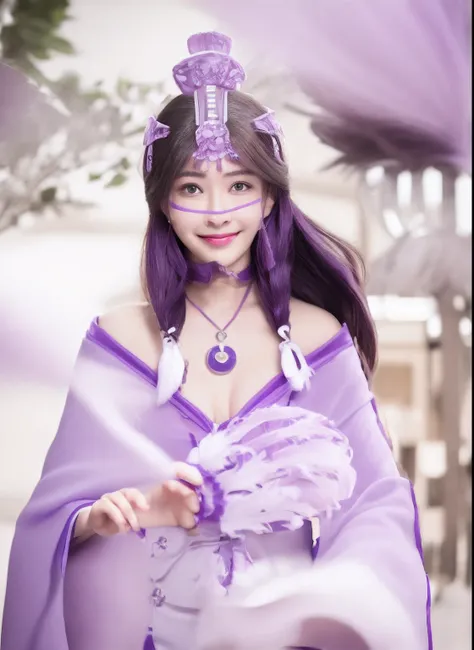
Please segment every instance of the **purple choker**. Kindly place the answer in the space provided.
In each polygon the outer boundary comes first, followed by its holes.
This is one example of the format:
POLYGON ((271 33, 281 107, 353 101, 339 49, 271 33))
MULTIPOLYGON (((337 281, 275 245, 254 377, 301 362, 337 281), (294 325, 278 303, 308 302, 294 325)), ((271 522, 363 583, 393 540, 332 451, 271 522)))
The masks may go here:
POLYGON ((213 278, 220 276, 232 278, 240 282, 245 283, 249 282, 252 278, 253 274, 250 266, 246 268, 238 273, 234 273, 216 262, 204 263, 197 263, 189 261, 187 263, 188 268, 187 279, 188 282, 196 282, 206 284, 210 283, 213 278))

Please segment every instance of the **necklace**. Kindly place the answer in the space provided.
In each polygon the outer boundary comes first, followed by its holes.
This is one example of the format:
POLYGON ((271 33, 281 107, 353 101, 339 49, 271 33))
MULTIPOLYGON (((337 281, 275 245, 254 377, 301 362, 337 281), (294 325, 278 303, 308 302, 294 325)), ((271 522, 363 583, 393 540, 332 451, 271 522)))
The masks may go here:
POLYGON ((235 320, 243 307, 251 291, 252 285, 250 282, 243 297, 235 313, 226 325, 221 328, 195 303, 186 295, 186 300, 211 324, 217 329, 216 337, 218 344, 212 347, 206 354, 206 364, 210 371, 216 374, 226 374, 230 372, 235 368, 237 361, 237 356, 235 350, 229 346, 223 344, 227 337, 226 331, 235 320))

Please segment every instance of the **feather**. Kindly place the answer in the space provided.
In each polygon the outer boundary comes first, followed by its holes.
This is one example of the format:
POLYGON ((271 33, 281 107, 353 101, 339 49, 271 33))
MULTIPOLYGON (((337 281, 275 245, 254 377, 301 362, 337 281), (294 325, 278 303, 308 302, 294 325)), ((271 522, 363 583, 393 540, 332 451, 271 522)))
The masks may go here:
POLYGON ((471 170, 470 33, 470 9, 466 0, 426 0, 390 2, 317 2, 313 0, 295 0, 291 3, 273 3, 270 11, 268 0, 241 0, 238 4, 217 0, 193 0, 216 17, 232 26, 233 34, 256 44, 266 58, 274 56, 275 64, 289 69, 316 109, 324 111, 323 118, 315 117, 312 128, 319 138, 342 153, 336 164, 368 166, 387 159, 403 168, 414 169, 445 164, 467 172, 471 170))
POLYGON ((335 115, 328 113, 322 113, 313 117, 311 121, 311 129, 322 143, 338 151, 340 155, 326 167, 329 169, 338 166, 368 168, 377 165, 386 165, 396 161, 401 168, 415 172, 431 166, 438 167, 462 167, 462 160, 454 145, 444 134, 434 135, 406 124, 396 124, 390 119, 365 119, 335 115))
POLYGON ((165 403, 178 391, 182 384, 185 372, 185 363, 176 340, 173 336, 176 328, 171 328, 163 338, 163 348, 159 363, 158 370, 157 401, 160 406, 165 403))
POLYGON ((283 373, 294 391, 300 392, 305 388, 309 387, 310 378, 313 374, 312 370, 308 365, 305 358, 298 345, 291 341, 289 337, 289 326, 283 326, 278 329, 278 334, 284 340, 280 343, 281 361, 281 365, 283 373))
POLYGON ((219 521, 222 532, 234 538, 240 538, 246 531, 260 534, 278 530, 294 530, 302 526, 304 521, 323 515, 329 515, 340 507, 340 501, 351 497, 355 482, 355 472, 351 465, 352 451, 346 437, 324 416, 302 408, 275 406, 256 410, 247 417, 233 421, 227 429, 217 429, 201 440, 188 457, 188 462, 197 465, 204 477, 204 484, 201 489, 202 506, 200 520, 219 521))

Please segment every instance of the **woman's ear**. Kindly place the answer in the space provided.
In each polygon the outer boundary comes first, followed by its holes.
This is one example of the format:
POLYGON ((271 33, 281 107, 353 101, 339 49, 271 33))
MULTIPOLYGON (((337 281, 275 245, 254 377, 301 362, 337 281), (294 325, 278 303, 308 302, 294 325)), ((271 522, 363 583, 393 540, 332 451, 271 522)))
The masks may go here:
POLYGON ((275 201, 273 197, 269 195, 269 196, 266 197, 264 204, 264 208, 263 213, 265 218, 268 217, 275 204, 275 201))
POLYGON ((168 222, 169 223, 170 223, 169 210, 168 202, 167 201, 163 201, 160 206, 161 210, 165 216, 168 222))

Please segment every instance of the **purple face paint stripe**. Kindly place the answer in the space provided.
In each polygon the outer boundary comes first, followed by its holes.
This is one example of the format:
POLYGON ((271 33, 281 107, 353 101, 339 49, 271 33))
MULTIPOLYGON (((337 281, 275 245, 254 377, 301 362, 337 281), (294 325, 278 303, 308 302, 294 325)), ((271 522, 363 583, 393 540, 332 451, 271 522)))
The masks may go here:
POLYGON ((187 208, 179 205, 171 201, 169 202, 169 206, 174 209, 179 211, 198 214, 221 215, 240 210, 260 203, 263 199, 259 198, 248 203, 224 210, 216 211, 206 210, 202 210, 187 208))
MULTIPOLYGON (((417 549, 420 555, 421 560, 424 561, 424 555, 422 543, 420 527, 419 512, 413 485, 409 481, 411 497, 414 509, 414 535, 417 549)), ((427 592, 426 611, 426 621, 428 642, 428 646, 427 650, 433 650, 433 642, 431 620, 431 588, 428 575, 426 575, 427 592)))

